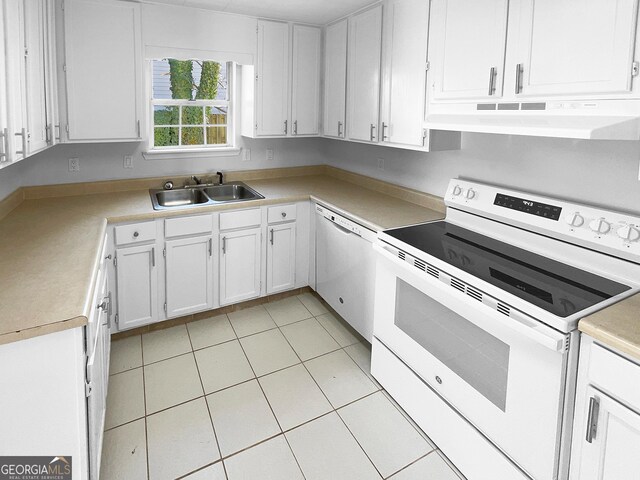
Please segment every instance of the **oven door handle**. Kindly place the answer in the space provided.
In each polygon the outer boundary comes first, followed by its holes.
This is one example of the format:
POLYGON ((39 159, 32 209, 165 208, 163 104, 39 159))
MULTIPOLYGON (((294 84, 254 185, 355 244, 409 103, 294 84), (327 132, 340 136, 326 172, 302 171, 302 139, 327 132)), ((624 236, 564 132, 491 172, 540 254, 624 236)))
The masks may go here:
MULTIPOLYGON (((562 352, 566 351, 566 335, 554 331, 554 336, 549 335, 539 328, 535 328, 516 317, 507 317, 495 311, 495 315, 491 316, 504 328, 509 329, 525 336, 529 339, 553 351, 562 352)), ((414 267, 405 261, 398 258, 391 250, 399 251, 392 247, 381 246, 374 243, 373 246, 374 250, 385 259, 412 276, 416 277, 434 284, 435 288, 443 290, 447 287, 445 283, 414 267)), ((453 295, 459 290, 451 289, 451 291, 445 293, 453 295)), ((482 303, 488 310, 492 307, 482 303)), ((535 319, 530 320, 539 324, 535 319)))

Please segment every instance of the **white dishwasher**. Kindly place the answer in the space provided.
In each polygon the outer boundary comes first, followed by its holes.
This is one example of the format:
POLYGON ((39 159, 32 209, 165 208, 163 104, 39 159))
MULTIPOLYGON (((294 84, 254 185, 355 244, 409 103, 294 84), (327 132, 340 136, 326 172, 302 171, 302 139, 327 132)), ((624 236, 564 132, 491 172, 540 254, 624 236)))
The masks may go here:
POLYGON ((316 205, 316 283, 317 293, 343 318, 370 343, 373 333, 373 314, 375 279, 375 257, 372 245, 376 238, 376 233, 340 215, 321 205, 316 205))

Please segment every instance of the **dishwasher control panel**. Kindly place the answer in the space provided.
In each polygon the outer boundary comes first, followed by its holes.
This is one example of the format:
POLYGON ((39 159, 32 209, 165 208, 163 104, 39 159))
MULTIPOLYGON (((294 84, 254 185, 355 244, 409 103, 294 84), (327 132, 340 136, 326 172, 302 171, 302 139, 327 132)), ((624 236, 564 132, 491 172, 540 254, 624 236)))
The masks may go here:
POLYGON ((375 241, 376 234, 375 232, 361 225, 321 205, 316 204, 316 213, 323 216, 325 218, 348 232, 353 233, 371 242, 375 241))

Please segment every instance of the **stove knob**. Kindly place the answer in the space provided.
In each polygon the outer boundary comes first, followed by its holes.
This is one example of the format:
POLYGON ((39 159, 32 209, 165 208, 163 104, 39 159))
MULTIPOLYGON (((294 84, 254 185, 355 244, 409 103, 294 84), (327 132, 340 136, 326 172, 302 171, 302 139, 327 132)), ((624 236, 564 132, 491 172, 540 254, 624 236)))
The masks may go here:
POLYGON ((596 219, 591 222, 590 222, 589 226, 594 232, 602 234, 605 234, 610 231, 611 225, 605 219, 601 217, 596 219))
POLYGON ((583 225, 584 223, 584 217, 583 217, 577 212, 571 214, 566 217, 566 223, 574 227, 579 227, 583 225))
POLYGON ((458 185, 455 185, 452 191, 453 196, 459 196, 462 192, 462 188, 458 185))
POLYGON ((466 198, 469 199, 469 200, 474 198, 476 194, 476 193, 473 189, 469 188, 466 193, 466 198))
POLYGON ((630 225, 622 225, 617 231, 617 235, 624 240, 630 242, 637 241, 640 237, 640 230, 630 225))

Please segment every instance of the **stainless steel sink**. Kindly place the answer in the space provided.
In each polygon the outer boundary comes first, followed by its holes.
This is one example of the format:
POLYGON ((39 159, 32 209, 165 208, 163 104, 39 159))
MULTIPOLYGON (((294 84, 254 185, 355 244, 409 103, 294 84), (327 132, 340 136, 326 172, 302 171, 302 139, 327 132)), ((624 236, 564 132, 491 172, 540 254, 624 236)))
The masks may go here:
POLYGON ((224 203, 246 201, 265 198, 262 195, 241 182, 232 182, 222 185, 197 186, 167 190, 150 190, 150 195, 154 210, 159 210, 177 208, 188 208, 206 205, 212 205, 224 203))
POLYGON ((218 185, 204 188, 203 190, 209 198, 210 198, 215 202, 231 202, 256 199, 264 197, 247 186, 240 183, 231 183, 233 184, 218 185))

